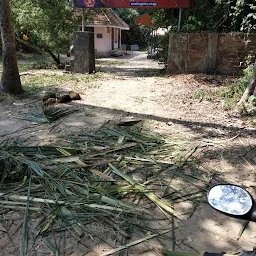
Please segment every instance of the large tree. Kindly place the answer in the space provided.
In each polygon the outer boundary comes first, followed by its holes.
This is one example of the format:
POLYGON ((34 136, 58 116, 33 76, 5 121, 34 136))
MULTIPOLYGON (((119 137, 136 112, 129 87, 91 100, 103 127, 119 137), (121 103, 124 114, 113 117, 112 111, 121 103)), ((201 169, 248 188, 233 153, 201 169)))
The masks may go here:
MULTIPOLYGON (((225 1, 221 0, 190 0, 190 8, 183 10, 182 15, 182 32, 199 32, 203 31, 214 32, 232 32, 239 31, 252 33, 256 33, 256 0, 229 0, 225 1)), ((153 17, 157 22, 160 26, 164 27, 172 25, 173 30, 176 31, 177 27, 179 11, 178 9, 157 9, 154 13, 153 17)))
POLYGON ((2 43, 2 63, 3 61, 2 76, 0 86, 0 91, 14 94, 23 92, 20 79, 18 68, 16 52, 15 37, 11 21, 10 12, 9 0, 0 0, 0 24, 2 43))
POLYGON ((151 31, 152 30, 148 27, 144 26, 139 26, 135 24, 134 19, 138 19, 143 14, 147 13, 151 14, 153 11, 149 9, 145 9, 137 8, 139 9, 131 8, 122 8, 118 9, 115 9, 115 12, 130 26, 130 30, 122 32, 122 41, 125 43, 130 45, 137 44, 142 48, 147 46, 147 44, 148 36, 151 31))
POLYGON ((61 64, 57 55, 67 53, 69 45, 70 35, 78 25, 74 16, 72 1, 66 0, 16 0, 11 0, 11 9, 14 28, 18 38, 22 39, 24 34, 28 36, 27 45, 35 46, 43 52, 47 52, 57 64, 61 64))

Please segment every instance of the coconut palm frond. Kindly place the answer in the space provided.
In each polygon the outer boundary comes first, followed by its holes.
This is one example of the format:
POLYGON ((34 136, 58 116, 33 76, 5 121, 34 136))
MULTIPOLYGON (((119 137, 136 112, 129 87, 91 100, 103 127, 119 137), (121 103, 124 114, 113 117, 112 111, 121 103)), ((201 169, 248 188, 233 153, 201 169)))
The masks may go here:
MULTIPOLYGON (((121 222, 130 226, 134 218, 138 219, 147 216, 151 219, 156 217, 149 207, 154 206, 156 211, 163 216, 169 218, 179 218, 180 213, 172 208, 177 202, 190 201, 196 204, 204 199, 204 194, 209 178, 192 161, 192 152, 204 146, 203 144, 193 145, 188 141, 161 135, 150 131, 143 130, 135 125, 113 128, 104 127, 93 133, 86 133, 66 136, 65 140, 69 142, 70 146, 28 146, 12 143, 0 145, 1 190, 0 197, 0 207, 9 210, 15 209, 24 211, 24 222, 22 232, 21 254, 26 253, 29 249, 26 244, 29 232, 34 234, 35 239, 41 239, 54 252, 59 251, 54 242, 49 237, 56 232, 71 232, 74 237, 81 237, 84 233, 94 235, 93 231, 88 231, 88 225, 101 225, 111 218, 114 226, 121 222), (31 227, 29 221, 31 212, 39 212, 40 220, 36 226, 31 227), (176 178, 181 181, 178 185, 173 182, 176 178)), ((49 114, 54 118, 73 111, 62 112, 58 110, 49 114)), ((128 243, 128 247, 134 245, 128 243)))
POLYGON ((61 107, 63 108, 57 108, 57 107, 53 105, 54 106, 49 106, 43 107, 43 112, 45 116, 48 121, 48 122, 52 122, 57 120, 61 118, 69 115, 74 113, 78 111, 78 110, 79 109, 75 108, 66 107, 68 108, 61 107))

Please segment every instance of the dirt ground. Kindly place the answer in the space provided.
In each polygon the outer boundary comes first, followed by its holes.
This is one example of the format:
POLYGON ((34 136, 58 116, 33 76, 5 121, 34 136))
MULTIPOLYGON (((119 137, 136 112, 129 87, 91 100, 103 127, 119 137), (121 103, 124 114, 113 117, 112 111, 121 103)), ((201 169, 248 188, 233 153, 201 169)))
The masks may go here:
MULTIPOLYGON (((69 88, 66 84, 62 90, 75 90, 80 92, 82 100, 70 104, 80 108, 79 112, 66 117, 64 121, 54 125, 50 124, 39 124, 22 119, 41 100, 28 98, 0 102, 0 135, 1 139, 14 138, 29 145, 43 145, 50 144, 56 141, 58 136, 68 133, 74 133, 82 129, 95 129, 110 121, 115 122, 122 120, 143 119, 152 130, 181 137, 193 141, 208 141, 214 145, 199 155, 202 168, 231 183, 242 184, 256 197, 256 118, 238 118, 230 111, 223 111, 223 102, 219 98, 211 97, 211 92, 226 86, 227 78, 230 83, 233 78, 187 74, 165 76, 162 71, 163 67, 155 61, 147 59, 145 53, 135 52, 129 55, 116 58, 102 59, 97 60, 97 70, 103 72, 102 80, 96 80, 90 88, 83 88, 83 81, 77 79, 76 87, 69 88)), ((255 245, 256 237, 256 223, 250 223, 241 238, 237 240, 238 234, 244 221, 235 219, 219 214, 206 204, 199 204, 192 214, 190 203, 181 203, 176 205, 176 209, 188 214, 183 214, 181 220, 175 221, 176 241, 179 246, 176 250, 196 254, 206 252, 224 252, 232 253, 244 250, 252 250, 255 245)), ((148 250, 138 247, 137 251, 127 251, 125 255, 160 255, 156 248, 160 245, 155 240, 145 245, 148 250)), ((8 243, 4 231, 0 231, 0 244, 8 243)), ((93 255, 75 251, 65 255, 93 255)), ((100 255, 104 247, 97 245, 96 255, 100 255)), ((0 255, 18 255, 18 253, 8 254, 2 250, 0 255)), ((165 243, 171 248, 172 241, 166 239, 165 243)), ((65 75, 63 71, 53 71, 65 75)), ((48 70, 43 70, 39 72, 53 72, 48 70)), ((65 145, 65 140, 60 142, 65 145)))

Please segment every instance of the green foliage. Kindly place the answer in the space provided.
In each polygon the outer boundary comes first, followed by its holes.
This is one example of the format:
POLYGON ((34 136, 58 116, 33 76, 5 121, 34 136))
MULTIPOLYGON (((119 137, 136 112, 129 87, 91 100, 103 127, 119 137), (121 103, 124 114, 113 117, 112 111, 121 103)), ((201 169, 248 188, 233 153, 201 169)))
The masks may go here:
POLYGON ((57 54, 67 51, 69 43, 69 37, 73 30, 76 25, 76 23, 73 16, 72 7, 67 4, 67 0, 57 0, 53 1, 43 0, 11 0, 11 9, 13 21, 14 28, 17 36, 22 39, 24 35, 28 36, 28 43, 32 44, 45 49, 49 49, 57 54))
POLYGON ((155 27, 166 27, 166 28, 170 26, 170 25, 174 25, 178 23, 178 19, 179 11, 178 9, 157 9, 152 12, 152 19, 154 22, 155 27))
POLYGON ((231 20, 231 24, 234 29, 237 30, 248 32, 256 32, 256 17, 255 12, 256 8, 256 4, 255 0, 229 0, 225 5, 229 7, 225 7, 230 10, 229 16, 231 20))
POLYGON ((168 55, 169 41, 170 33, 172 32, 169 32, 165 34, 165 35, 158 38, 158 44, 159 48, 160 48, 164 49, 161 51, 161 61, 166 64, 167 63, 168 55))
POLYGON ((195 32, 200 31, 204 28, 204 24, 200 19, 199 20, 196 16, 193 15, 189 16, 187 20, 188 20, 187 23, 184 24, 183 28, 182 28, 184 32, 195 32))
POLYGON ((193 95, 193 97, 200 100, 201 101, 203 100, 212 101, 215 95, 215 92, 209 89, 200 89, 196 91, 193 95))
POLYGON ((147 45, 148 38, 150 31, 151 33, 151 28, 149 27, 143 26, 139 26, 134 23, 134 18, 139 18, 142 14, 146 13, 150 13, 150 9, 148 12, 148 9, 143 9, 121 8, 119 9, 115 9, 115 12, 130 26, 130 30, 128 31, 123 31, 122 34, 122 41, 126 44, 131 45, 136 44, 140 46, 141 48, 145 48, 147 45))
MULTIPOLYGON (((223 32, 244 31, 242 32, 256 33, 256 16, 255 12, 256 8, 256 0, 229 0, 225 1, 219 0, 190 0, 190 8, 183 10, 182 15, 182 31, 187 32, 199 32, 204 31, 223 32)), ((166 27, 172 25, 173 31, 177 31, 178 17, 179 13, 178 10, 168 9, 159 9, 154 11, 153 15, 157 25, 160 27, 166 27)))
POLYGON ((243 70, 244 76, 237 80, 237 82, 224 89, 217 91, 217 95, 221 96, 224 99, 225 103, 225 108, 228 109, 232 108, 232 106, 236 104, 240 99, 246 88, 248 84, 248 82, 252 75, 252 71, 253 71, 252 65, 249 65, 248 67, 243 70))
POLYGON ((248 98, 248 102, 251 103, 256 103, 256 97, 253 95, 252 95, 248 98))

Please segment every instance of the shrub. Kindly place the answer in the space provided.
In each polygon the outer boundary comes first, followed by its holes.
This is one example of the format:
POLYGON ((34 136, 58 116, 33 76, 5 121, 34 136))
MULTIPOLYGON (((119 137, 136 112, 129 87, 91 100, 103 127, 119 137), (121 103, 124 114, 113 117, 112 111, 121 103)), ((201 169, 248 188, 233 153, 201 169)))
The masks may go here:
POLYGON ((248 82, 252 75, 253 67, 252 65, 248 65, 243 71, 243 76, 240 78, 233 84, 224 89, 217 91, 217 95, 221 96, 224 100, 224 105, 226 109, 230 109, 239 101, 243 94, 248 84, 248 82))

